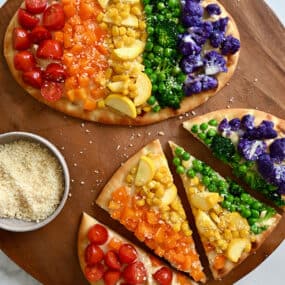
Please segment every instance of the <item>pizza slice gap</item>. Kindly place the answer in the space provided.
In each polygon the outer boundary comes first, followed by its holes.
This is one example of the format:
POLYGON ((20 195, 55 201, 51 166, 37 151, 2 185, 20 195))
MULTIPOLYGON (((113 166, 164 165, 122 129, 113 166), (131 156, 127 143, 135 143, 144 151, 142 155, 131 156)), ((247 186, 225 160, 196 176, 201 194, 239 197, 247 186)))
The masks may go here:
POLYGON ((79 261, 83 274, 91 285, 95 285, 136 284, 151 284, 156 285, 162 284, 169 285, 173 284, 182 285, 197 285, 197 283, 191 280, 184 275, 171 269, 154 256, 147 253, 114 231, 104 224, 87 214, 83 213, 78 233, 78 243, 77 248, 79 261))
POLYGON ((253 189, 259 192, 279 207, 285 210, 285 121, 268 113, 251 109, 225 109, 216 111, 200 116, 196 117, 183 123, 183 127, 199 140, 207 146, 217 158, 232 167, 234 174, 241 179, 253 189))
POLYGON ((226 179, 206 164, 188 153, 184 149, 173 142, 169 142, 174 157, 173 162, 176 168, 176 171, 181 177, 187 197, 193 213, 197 229, 207 256, 214 279, 219 279, 225 276, 240 263, 257 250, 274 229, 277 225, 281 217, 274 209, 262 203, 250 195, 240 186, 230 179, 226 179))
POLYGON ((103 189, 96 202, 101 207, 107 211, 113 219, 117 220, 136 236, 140 241, 144 243, 159 256, 167 260, 174 268, 187 273, 196 281, 205 282, 206 278, 192 236, 192 232, 180 199, 177 193, 177 189, 173 182, 173 178, 159 140, 155 140, 144 147, 123 164, 115 173, 103 189))

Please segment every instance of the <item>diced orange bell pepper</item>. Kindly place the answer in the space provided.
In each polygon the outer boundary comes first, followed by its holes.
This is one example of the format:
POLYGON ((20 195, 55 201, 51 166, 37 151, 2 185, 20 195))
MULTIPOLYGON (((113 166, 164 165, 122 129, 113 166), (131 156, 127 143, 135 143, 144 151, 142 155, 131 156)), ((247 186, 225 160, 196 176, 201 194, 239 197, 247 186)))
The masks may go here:
POLYGON ((89 111, 95 110, 97 106, 97 105, 96 101, 92 100, 94 99, 88 98, 84 101, 84 107, 83 105, 84 110, 89 111))
POLYGON ((123 243, 123 242, 116 238, 112 238, 107 245, 110 250, 120 251, 119 250, 120 248, 123 243))
POLYGON ((73 17, 76 13, 76 7, 75 5, 71 3, 71 4, 64 5, 63 8, 64 12, 66 17, 69 18, 73 17))
POLYGON ((81 1, 79 7, 79 15, 82 20, 86 20, 94 16, 95 15, 95 11, 94 7, 90 4, 85 2, 86 1, 81 1))
POLYGON ((64 39, 64 35, 62 31, 55 31, 54 34, 54 39, 62 43, 63 43, 64 39))
POLYGON ((225 255, 221 254, 219 254, 215 257, 213 265, 216 270, 219 270, 223 269, 225 265, 226 259, 225 255))

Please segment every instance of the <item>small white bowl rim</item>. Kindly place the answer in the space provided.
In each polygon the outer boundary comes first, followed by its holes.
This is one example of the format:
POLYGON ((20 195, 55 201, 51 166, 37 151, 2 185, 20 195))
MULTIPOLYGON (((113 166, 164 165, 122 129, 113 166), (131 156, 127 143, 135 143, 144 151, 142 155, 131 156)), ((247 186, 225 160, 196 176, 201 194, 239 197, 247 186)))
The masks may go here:
POLYGON ((33 221, 29 222, 11 218, 0 218, 0 229, 16 232, 26 232, 36 230, 43 227, 49 223, 57 217, 63 208, 67 200, 70 187, 70 176, 67 164, 64 157, 57 147, 45 138, 39 135, 28 132, 16 131, 14 132, 9 132, 0 134, 0 145, 11 142, 16 141, 21 139, 39 143, 48 149, 49 149, 52 154, 59 162, 62 168, 64 179, 64 191, 60 202, 55 211, 49 216, 45 219, 38 222, 33 221))

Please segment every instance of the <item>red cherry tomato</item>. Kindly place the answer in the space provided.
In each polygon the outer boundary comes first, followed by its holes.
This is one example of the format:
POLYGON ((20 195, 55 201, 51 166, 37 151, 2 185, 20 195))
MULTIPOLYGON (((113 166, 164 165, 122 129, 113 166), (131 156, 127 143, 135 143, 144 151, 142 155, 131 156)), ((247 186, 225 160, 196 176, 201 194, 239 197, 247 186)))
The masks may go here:
POLYGON ((60 82, 64 82, 64 81, 66 78, 66 73, 63 66, 61 64, 55 63, 50 63, 46 68, 43 75, 44 79, 48 81, 60 82))
POLYGON ((44 27, 42 26, 37 26, 31 31, 30 36, 30 38, 33 43, 38 44, 42 41, 45 40, 51 39, 52 37, 51 33, 44 27))
POLYGON ((15 27, 13 31, 13 45, 14 49, 19 50, 24 50, 29 48, 31 43, 30 40, 28 32, 24 29, 19 27, 15 27))
POLYGON ((38 24, 40 20, 35 16, 31 14, 25 10, 21 8, 20 8, 18 12, 18 20, 21 26, 27 29, 32 29, 38 24))
POLYGON ((134 262, 137 258, 137 252, 135 248, 130 244, 124 244, 120 247, 119 252, 119 258, 122 263, 126 263, 128 264, 134 262))
MULTIPOLYGON (((41 94, 47 101, 52 102, 58 101, 62 96, 64 91, 64 84, 50 81, 44 81, 44 82, 41 87, 41 94)), ((92 258, 99 258, 101 253, 99 252, 94 252, 94 257, 92 258), (97 257, 95 256, 97 253, 97 257)), ((101 261, 103 258, 102 256, 101 261)))
POLYGON ((116 285, 120 278, 121 273, 119 272, 121 271, 113 270, 109 270, 105 272, 103 277, 104 281, 104 284, 107 285, 116 285))
POLYGON ((108 234, 107 229, 103 226, 99 224, 96 224, 89 229, 88 234, 88 238, 90 242, 100 245, 104 244, 108 239, 108 234))
POLYGON ((47 5, 48 0, 25 0, 26 10, 33 14, 38 14, 44 12, 45 9, 47 5))
POLYGON ((143 284, 146 280, 147 274, 146 270, 142 262, 136 262, 126 266, 123 272, 123 277, 128 284, 135 285, 143 284))
POLYGON ((104 260, 106 265, 110 268, 119 270, 121 268, 121 264, 120 263, 119 258, 116 252, 112 250, 109 250, 105 255, 104 260))
MULTIPOLYGON (((104 253, 102 249, 98 246, 92 243, 90 244, 89 244, 85 250, 85 260, 88 265, 93 265, 98 263, 102 261, 104 257, 104 253)), ((56 84, 53 82, 46 82, 49 84, 56 84)))
POLYGON ((61 58, 63 54, 63 48, 62 44, 58 41, 54 40, 45 40, 40 43, 36 53, 36 56, 40 58, 49 59, 61 59, 61 58))
POLYGON ((163 285, 167 285, 171 284, 172 280, 172 272, 169 268, 165 267, 162 267, 153 274, 153 278, 159 283, 157 284, 163 285))
POLYGON ((24 71, 29 71, 35 68, 35 66, 36 62, 33 54, 29 51, 21 51, 17 53, 16 53, 14 57, 14 66, 17 70, 24 71))
POLYGON ((59 30, 63 28, 65 23, 65 16, 63 8, 61 4, 53 4, 46 9, 43 15, 43 24, 47 29, 52 30, 59 30))
POLYGON ((89 266, 85 267, 85 275, 89 282, 95 282, 100 280, 101 279, 102 279, 104 272, 104 266, 101 264, 97 264, 93 266, 89 266))
POLYGON ((22 78, 25 83, 35 88, 40 89, 42 85, 42 73, 40 69, 39 68, 35 68, 35 69, 28 71, 27 71, 22 74, 22 78))

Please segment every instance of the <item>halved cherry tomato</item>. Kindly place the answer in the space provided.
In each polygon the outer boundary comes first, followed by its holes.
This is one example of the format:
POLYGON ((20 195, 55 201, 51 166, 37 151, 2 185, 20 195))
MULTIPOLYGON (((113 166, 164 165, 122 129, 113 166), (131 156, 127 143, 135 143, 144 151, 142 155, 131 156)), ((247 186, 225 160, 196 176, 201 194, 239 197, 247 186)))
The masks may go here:
POLYGON ((63 8, 61 4, 53 4, 46 9, 43 15, 43 24, 47 29, 52 30, 60 30, 64 27, 65 21, 65 16, 63 8))
POLYGON ((18 20, 21 26, 27 29, 32 29, 38 24, 40 20, 35 16, 31 14, 27 11, 21 8, 20 8, 18 12, 18 20))
POLYGON ((104 266, 101 264, 97 264, 93 266, 89 266, 85 267, 85 275, 88 280, 88 281, 93 282, 100 281, 98 280, 102 279, 104 272, 104 266))
POLYGON ((114 250, 109 250, 105 255, 104 260, 106 265, 111 268, 114 269, 120 270, 121 266, 118 255, 117 254, 114 250))
MULTIPOLYGON (((63 94, 64 88, 64 84, 50 81, 44 81, 44 82, 41 87, 41 94, 47 101, 52 102, 58 101, 62 96, 63 94)), ((99 253, 97 258, 99 258, 99 253)), ((95 256, 95 253, 94 254, 95 256)))
POLYGON ((29 34, 25 29, 19 27, 15 27, 13 31, 13 45, 14 49, 19 50, 24 50, 29 48, 31 43, 30 41, 29 34))
POLYGON ((108 237, 108 233, 106 228, 103 226, 99 224, 96 224, 89 229, 88 233, 88 237, 89 241, 98 245, 102 245, 103 244, 107 241, 108 237))
POLYGON ((61 59, 61 58, 63 54, 63 48, 62 44, 58 41, 54 40, 45 40, 40 43, 36 53, 36 56, 40 58, 49 59, 61 59))
POLYGON ((21 51, 17 53, 16 53, 14 57, 14 66, 17 70, 24 71, 29 71, 35 68, 35 66, 36 62, 33 54, 29 51, 21 51))
POLYGON ((105 272, 103 277, 104 281, 104 284, 107 285, 116 285, 119 279, 120 279, 120 275, 121 275, 120 271, 114 270, 109 270, 105 272))
POLYGON ((143 284, 146 280, 147 274, 144 264, 141 262, 136 262, 126 266, 123 272, 123 277, 128 284, 135 285, 143 284))
MULTIPOLYGON (((85 260, 88 265, 93 265, 102 261, 104 257, 104 253, 102 249, 98 246, 92 243, 90 244, 89 244, 85 250, 85 260)), ((55 83, 53 82, 47 82, 50 83, 55 83)))
POLYGON ((134 262, 137 258, 137 252, 135 248, 130 244, 124 244, 120 247, 119 252, 119 258, 122 263, 126 263, 128 264, 134 262))
POLYGON ((46 69, 44 72, 43 76, 45 80, 57 82, 64 82, 65 78, 66 80, 66 76, 67 76, 63 66, 61 64, 55 63, 50 63, 46 68, 46 69))
POLYGON ((42 41, 45 40, 51 39, 52 37, 51 33, 44 27, 42 26, 37 26, 31 31, 30 36, 30 38, 33 43, 38 44, 42 41))
POLYGON ((162 267, 153 274, 153 278, 159 283, 157 284, 163 285, 167 285, 171 284, 172 280, 172 272, 169 268, 165 267, 162 267))
POLYGON ((26 9, 31 13, 34 14, 38 14, 44 12, 45 9, 47 5, 48 0, 25 0, 26 9))
POLYGON ((42 73, 40 69, 41 68, 34 68, 33 70, 27 71, 22 74, 22 78, 25 83, 35 88, 40 89, 42 85, 42 73))

